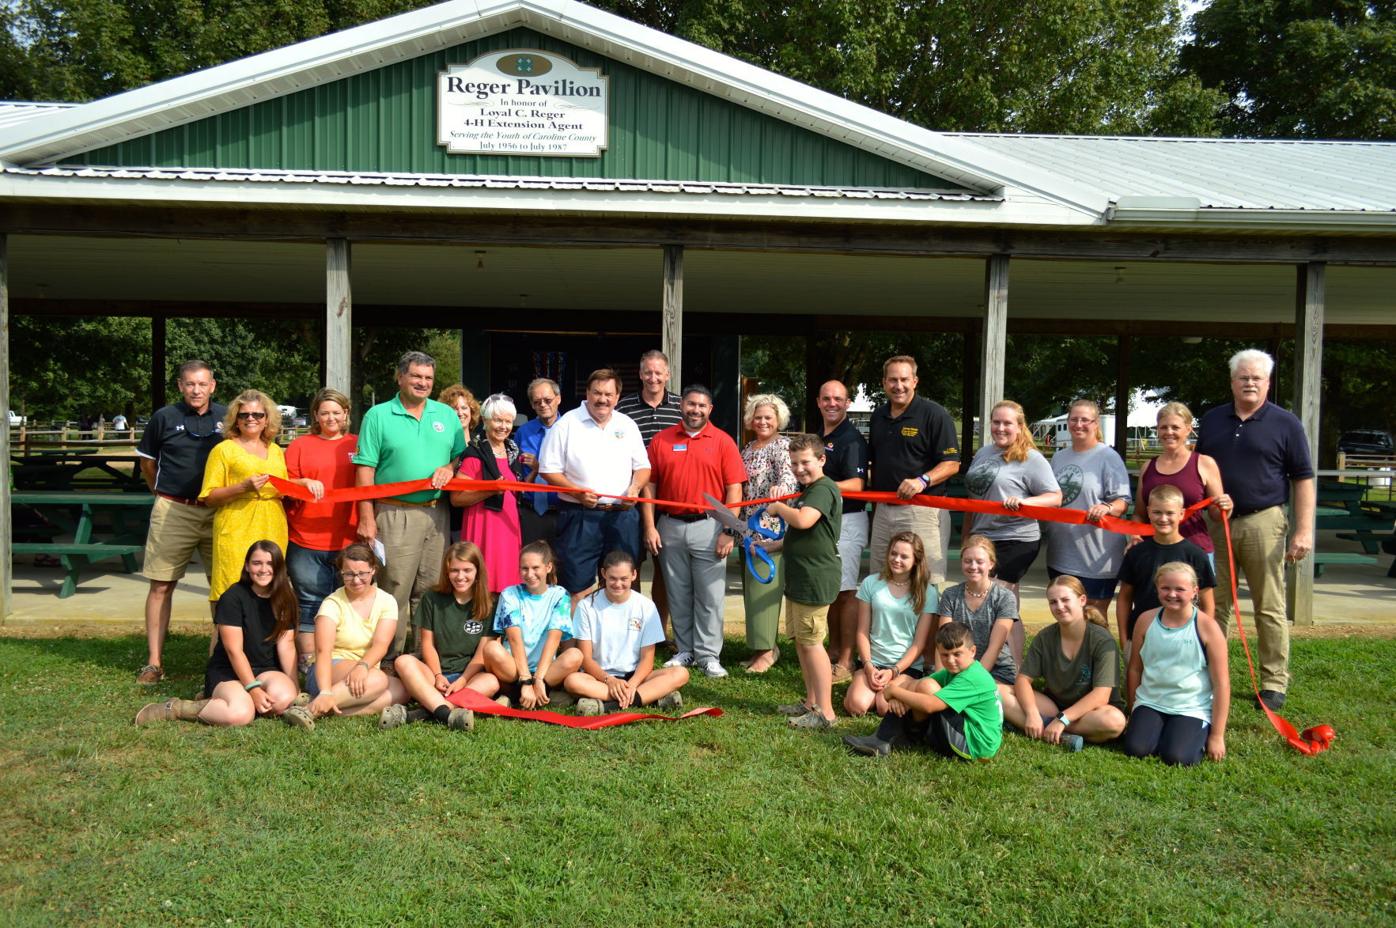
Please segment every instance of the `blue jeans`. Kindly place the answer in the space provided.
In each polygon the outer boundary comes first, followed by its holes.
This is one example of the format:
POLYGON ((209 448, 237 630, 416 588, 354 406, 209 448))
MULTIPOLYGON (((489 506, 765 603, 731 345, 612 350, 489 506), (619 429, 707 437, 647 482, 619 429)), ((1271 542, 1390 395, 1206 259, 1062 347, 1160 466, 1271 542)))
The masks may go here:
POLYGON ((308 549, 291 542, 288 546, 286 558, 288 574, 296 593, 300 609, 299 632, 313 633, 315 629, 315 619, 322 601, 340 586, 336 562, 339 552, 308 549))

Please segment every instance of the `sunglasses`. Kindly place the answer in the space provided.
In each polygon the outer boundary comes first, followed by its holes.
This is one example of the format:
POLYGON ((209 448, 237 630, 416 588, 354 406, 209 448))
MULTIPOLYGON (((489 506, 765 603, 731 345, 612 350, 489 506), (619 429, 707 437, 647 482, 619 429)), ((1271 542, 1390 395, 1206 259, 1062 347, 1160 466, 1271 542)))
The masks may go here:
POLYGON ((236 415, 237 420, 250 420, 259 421, 264 420, 268 415, 264 412, 251 412, 239 411, 236 415))

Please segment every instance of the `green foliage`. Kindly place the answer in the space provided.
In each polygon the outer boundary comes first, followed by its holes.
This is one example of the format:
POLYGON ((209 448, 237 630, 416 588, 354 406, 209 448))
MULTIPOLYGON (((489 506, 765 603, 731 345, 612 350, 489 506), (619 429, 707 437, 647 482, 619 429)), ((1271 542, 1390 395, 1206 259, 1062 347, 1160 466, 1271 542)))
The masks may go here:
POLYGON ((85 416, 106 415, 109 419, 121 411, 131 415, 143 408, 148 388, 148 360, 151 348, 151 331, 148 319, 40 317, 15 315, 10 317, 10 370, 12 407, 33 419, 75 419, 85 416))
POLYGON ((1095 746, 1075 755, 1010 734, 990 763, 960 764, 922 753, 898 753, 882 762, 846 756, 838 736, 871 731, 872 720, 841 720, 832 734, 790 732, 771 710, 804 690, 790 658, 761 678, 696 679, 684 689, 688 705, 721 705, 726 716, 588 732, 481 717, 470 735, 420 723, 381 734, 371 718, 330 719, 306 734, 269 720, 231 731, 178 722, 137 730, 129 721, 144 700, 191 695, 201 683, 207 635, 175 635, 165 653, 172 679, 149 694, 130 684, 130 672, 144 657, 144 639, 0 639, 0 730, 7 750, 0 774, 7 879, 0 881, 0 920, 7 925, 440 925, 698 926, 993 925, 1345 925, 1393 923, 1396 740, 1387 681, 1396 650, 1393 639, 1297 639, 1293 646, 1294 688, 1285 714, 1300 727, 1329 721, 1340 738, 1330 752, 1306 758, 1288 748, 1244 699, 1245 662, 1232 642, 1233 706, 1226 761, 1181 770, 1095 746))
POLYGON ((1214 0, 1192 18, 1194 37, 1181 51, 1181 64, 1198 76, 1206 87, 1219 89, 1230 100, 1224 112, 1226 134, 1250 137, 1373 139, 1396 139, 1396 5, 1386 0, 1214 0))
POLYGON ((1176 39, 1181 13, 1176 0, 1059 0, 1053 3, 1025 4, 1011 0, 955 0, 910 4, 893 0, 833 0, 785 5, 776 16, 767 3, 750 0, 693 0, 681 3, 605 0, 596 5, 909 121, 939 130, 1135 134, 1163 131, 1171 134, 1212 135, 1213 114, 1221 99, 1175 69, 1176 39))

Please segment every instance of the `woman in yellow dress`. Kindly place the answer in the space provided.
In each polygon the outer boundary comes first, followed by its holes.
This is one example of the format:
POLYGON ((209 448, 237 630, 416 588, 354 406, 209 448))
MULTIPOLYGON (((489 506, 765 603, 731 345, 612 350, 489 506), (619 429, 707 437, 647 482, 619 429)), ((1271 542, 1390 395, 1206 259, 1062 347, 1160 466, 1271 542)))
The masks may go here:
POLYGON ((229 404, 223 428, 225 440, 216 446, 207 460, 200 500, 215 511, 213 523, 213 560, 209 600, 215 601, 240 579, 243 560, 250 545, 259 540, 272 540, 284 551, 288 540, 287 518, 280 495, 269 482, 269 476, 287 477, 283 453, 275 440, 281 425, 279 408, 260 390, 245 390, 229 404))

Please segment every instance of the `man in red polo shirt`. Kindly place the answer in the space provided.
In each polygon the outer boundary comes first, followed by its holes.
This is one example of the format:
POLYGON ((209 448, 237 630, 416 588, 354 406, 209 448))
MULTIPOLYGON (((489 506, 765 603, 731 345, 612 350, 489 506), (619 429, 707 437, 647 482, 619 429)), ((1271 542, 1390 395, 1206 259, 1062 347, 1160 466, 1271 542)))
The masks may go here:
MULTIPOLYGON (((723 644, 723 614, 726 562, 735 540, 704 512, 666 509, 656 516, 656 505, 642 504, 641 514, 646 546, 658 558, 668 591, 676 654, 665 666, 696 666, 710 677, 727 676, 719 660, 723 644)), ((650 476, 646 497, 705 505, 704 493, 731 503, 739 502, 746 471, 734 439, 708 422, 713 404, 711 392, 702 385, 687 386, 681 398, 682 421, 657 433, 649 444, 650 476)))

